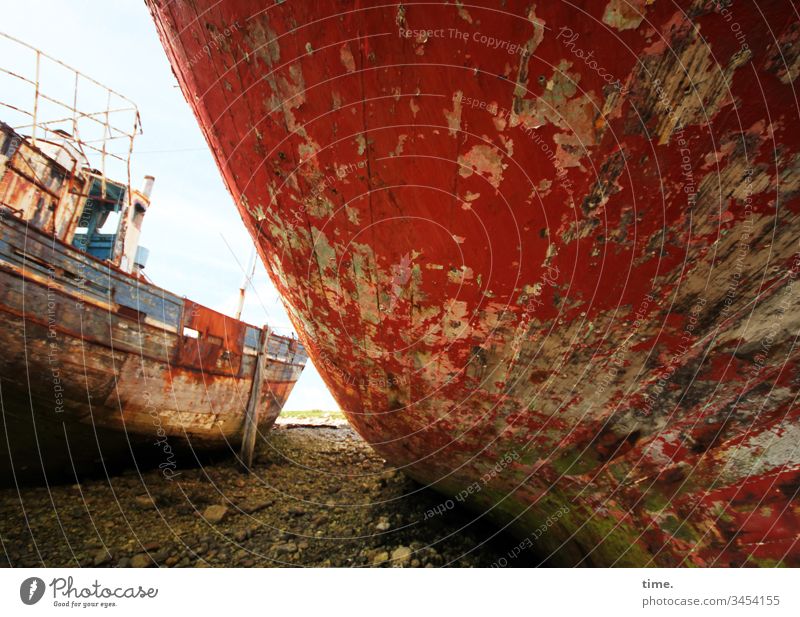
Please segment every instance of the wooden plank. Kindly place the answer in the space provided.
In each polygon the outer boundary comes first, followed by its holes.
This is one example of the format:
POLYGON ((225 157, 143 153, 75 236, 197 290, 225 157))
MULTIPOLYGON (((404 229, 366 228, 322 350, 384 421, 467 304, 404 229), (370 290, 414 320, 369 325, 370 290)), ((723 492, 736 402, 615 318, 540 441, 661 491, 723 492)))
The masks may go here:
POLYGON ((252 465, 258 422, 258 405, 261 398, 261 390, 264 379, 264 368, 266 360, 266 352, 269 339, 269 329, 266 325, 262 330, 256 365, 254 371, 250 395, 246 411, 240 456, 240 462, 247 472, 252 465))

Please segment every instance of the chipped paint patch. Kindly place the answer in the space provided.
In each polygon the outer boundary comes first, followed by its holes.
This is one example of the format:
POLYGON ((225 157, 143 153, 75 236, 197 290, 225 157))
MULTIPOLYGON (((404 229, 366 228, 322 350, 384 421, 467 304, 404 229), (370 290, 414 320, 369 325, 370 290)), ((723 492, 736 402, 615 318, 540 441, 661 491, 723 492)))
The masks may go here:
POLYGON ((463 93, 459 90, 453 98, 453 106, 452 110, 445 109, 443 112, 448 124, 450 136, 456 136, 461 127, 462 101, 463 93))
POLYGON ((497 148, 486 145, 475 145, 465 154, 459 156, 458 161, 461 166, 459 172, 462 177, 468 177, 475 173, 485 177, 494 188, 498 189, 503 178, 503 172, 507 168, 507 164, 503 162, 503 155, 497 148))
POLYGON ((355 61, 353 55, 351 51, 348 43, 344 43, 340 49, 340 60, 342 65, 348 73, 353 73, 356 69, 355 61))
POLYGON ((606 7, 603 16, 604 23, 621 31, 638 28, 644 18, 645 5, 647 4, 646 0, 611 0, 606 7))

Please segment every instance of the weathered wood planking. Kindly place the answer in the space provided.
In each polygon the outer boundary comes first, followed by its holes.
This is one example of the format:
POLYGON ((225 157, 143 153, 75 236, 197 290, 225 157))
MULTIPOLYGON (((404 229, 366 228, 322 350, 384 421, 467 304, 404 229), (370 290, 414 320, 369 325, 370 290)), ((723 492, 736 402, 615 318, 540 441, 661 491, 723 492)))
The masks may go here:
MULTIPOLYGON (((0 444, 0 482, 9 483, 17 477, 36 476, 42 467, 61 471, 131 459, 132 451, 163 466, 166 472, 173 473, 177 451, 237 448, 240 442, 256 361, 257 342, 260 330, 132 277, 43 233, 4 211, 0 228, 0 346, 6 351, 0 358, 0 384, 3 406, 3 426, 9 437, 0 444)), ((257 401, 259 434, 271 427, 301 371, 305 351, 289 338, 269 335, 263 379, 279 381, 274 385, 265 382, 257 401)))

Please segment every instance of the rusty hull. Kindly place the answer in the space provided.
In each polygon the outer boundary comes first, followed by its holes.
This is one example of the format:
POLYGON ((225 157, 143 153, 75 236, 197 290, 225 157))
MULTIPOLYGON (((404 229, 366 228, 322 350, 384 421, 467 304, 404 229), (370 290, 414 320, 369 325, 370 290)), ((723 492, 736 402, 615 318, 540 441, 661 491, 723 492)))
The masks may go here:
POLYGON ((543 557, 560 564, 696 566, 800 565, 800 443, 798 350, 800 140, 796 86, 800 62, 800 24, 791 2, 601 1, 581 7, 559 2, 354 3, 241 0, 146 0, 183 92, 195 113, 231 193, 309 353, 355 428, 392 464, 526 536, 545 524, 534 544, 543 557))
MULTIPOLYGON (((195 463, 197 455, 211 451, 238 450, 258 354, 259 329, 158 288, 95 259, 26 224, 6 209, 0 209, 0 349, 0 399, 3 411, 0 446, 0 483, 62 480, 89 472, 102 473, 132 465, 158 465, 169 478, 180 472, 180 468, 195 463)), ((258 403, 257 429, 262 436, 273 424, 304 366, 303 350, 295 341, 270 333, 267 346, 294 346, 294 355, 269 355, 258 403)))

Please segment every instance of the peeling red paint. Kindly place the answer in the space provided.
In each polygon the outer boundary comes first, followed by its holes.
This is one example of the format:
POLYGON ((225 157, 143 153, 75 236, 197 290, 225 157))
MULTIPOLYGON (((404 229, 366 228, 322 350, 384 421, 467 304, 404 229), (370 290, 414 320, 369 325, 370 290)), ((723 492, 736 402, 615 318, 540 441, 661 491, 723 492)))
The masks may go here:
POLYGON ((797 428, 797 298, 800 167, 794 96, 799 37, 781 2, 716 4, 706 2, 600 3, 579 11, 558 3, 490 3, 387 6, 369 2, 345 10, 337 3, 171 2, 148 0, 168 55, 264 261, 312 357, 354 426, 388 461, 445 492, 456 493, 480 478, 507 451, 521 457, 474 495, 470 504, 525 534, 563 504, 570 509, 538 544, 564 563, 635 565, 800 565, 799 455, 791 443, 797 428), (206 40, 209 24, 218 29, 239 22, 226 47, 191 64, 206 40), (327 175, 366 159, 366 169, 317 190, 327 175), (448 36, 403 37, 397 29, 444 29, 448 36))

